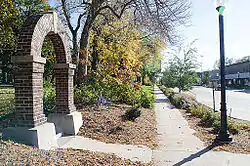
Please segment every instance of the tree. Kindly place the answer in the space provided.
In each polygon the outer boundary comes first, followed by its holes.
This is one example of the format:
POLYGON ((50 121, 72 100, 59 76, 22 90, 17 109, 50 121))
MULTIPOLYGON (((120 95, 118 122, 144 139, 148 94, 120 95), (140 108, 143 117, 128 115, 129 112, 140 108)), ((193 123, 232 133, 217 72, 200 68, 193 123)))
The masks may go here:
POLYGON ((88 54, 89 33, 96 20, 99 16, 106 16, 106 12, 107 13, 111 14, 117 18, 121 18, 124 13, 130 13, 133 17, 133 22, 143 31, 144 35, 159 35, 161 38, 171 42, 175 41, 176 37, 177 27, 185 24, 189 14, 190 3, 185 0, 170 0, 166 1, 158 0, 151 1, 139 0, 97 0, 93 1, 89 0, 79 1, 60 0, 59 5, 59 10, 63 11, 64 19, 69 28, 72 35, 73 49, 73 59, 76 59, 78 63, 77 78, 79 84, 83 78, 83 74, 87 75, 87 68, 88 54), (75 21, 75 29, 73 26, 72 12, 78 13, 78 17, 75 21), (79 51, 78 46, 78 42, 80 50, 84 50, 82 54, 78 54, 79 51), (81 32, 79 32, 81 24, 83 21, 83 28, 81 32), (77 34, 81 34, 79 42, 77 41, 78 39, 77 34))
POLYGON ((193 42, 192 44, 186 48, 188 49, 180 49, 173 55, 173 59, 170 60, 169 65, 169 66, 163 74, 162 83, 168 87, 173 87, 171 88, 178 87, 180 92, 184 90, 190 90, 192 87, 197 81, 198 77, 195 71, 195 70, 199 65, 198 61, 197 60, 198 53, 196 48, 192 47, 193 42))
MULTIPOLYGON (((230 58, 226 57, 225 60, 225 65, 230 65, 234 63, 235 62, 236 62, 234 58, 230 58)), ((220 61, 218 60, 216 60, 213 66, 214 69, 216 70, 220 69, 220 61)))
POLYGON ((96 19, 100 15, 104 15, 103 12, 108 10, 112 14, 118 18, 120 18, 128 5, 133 1, 131 0, 126 0, 122 1, 118 0, 97 0, 93 1, 89 0, 84 0, 80 2, 78 1, 64 0, 60 0, 58 9, 63 11, 64 20, 70 31, 72 36, 72 41, 73 51, 72 58, 77 64, 77 83, 79 84, 87 74, 88 50, 87 52, 89 41, 89 34, 92 27, 96 19), (75 28, 72 26, 74 25, 72 17, 73 13, 78 14, 78 18, 76 19, 75 28), (79 32, 82 22, 84 22, 82 26, 83 27, 81 32, 79 32), (78 43, 78 34, 80 34, 80 39, 78 43), (83 53, 79 54, 79 47, 82 52, 83 53))
POLYGON ((54 73, 52 72, 54 72, 53 68, 54 70, 54 66, 56 63, 56 57, 55 52, 52 41, 48 38, 50 37, 45 37, 45 39, 43 43, 41 55, 42 57, 46 58, 46 63, 44 67, 44 71, 43 76, 44 80, 49 82, 52 83, 55 81, 54 78, 54 73))
POLYGON ((109 81, 113 83, 124 84, 130 84, 137 81, 140 76, 148 73, 142 74, 141 70, 143 66, 148 66, 149 72, 152 77, 154 70, 157 70, 160 55, 161 45, 159 41, 153 39, 149 39, 143 38, 141 33, 134 24, 131 24, 131 16, 128 15, 123 17, 123 19, 117 19, 114 17, 110 21, 104 20, 107 18, 98 18, 98 20, 91 30, 90 36, 89 53, 90 57, 89 62, 91 63, 90 68, 92 73, 97 73, 105 81, 109 81))
POLYGON ((239 59, 236 59, 235 61, 236 63, 245 62, 249 62, 250 61, 250 57, 249 56, 245 56, 239 59))
MULTIPOLYGON (((141 72, 142 82, 143 86, 145 84, 145 80, 146 76, 148 76, 150 81, 153 82, 155 82, 157 75, 157 74, 161 72, 161 61, 162 57, 161 52, 160 53, 162 47, 160 43, 156 42, 157 43, 151 43, 151 45, 147 45, 147 46, 150 51, 150 53, 153 57, 144 61, 140 71, 141 72)), ((154 41, 153 39, 150 40, 154 41)))
POLYGON ((206 72, 203 72, 201 80, 202 84, 207 84, 209 81, 209 71, 204 71, 206 72))
POLYGON ((134 27, 130 26, 126 19, 122 20, 117 20, 103 26, 97 31, 91 31, 90 46, 93 52, 93 53, 89 55, 94 55, 90 58, 90 62, 94 60, 94 58, 98 59, 98 64, 96 64, 95 71, 101 76, 103 80, 111 83, 115 82, 119 84, 130 84, 136 80, 136 76, 142 64, 141 58, 145 55, 142 46, 140 39, 140 32, 136 29, 134 27), (95 34, 98 33, 98 36, 95 34))
POLYGON ((1 64, 0 68, 2 71, 2 82, 11 82, 12 78, 12 71, 11 56, 15 53, 16 45, 16 40, 19 34, 23 24, 26 19, 31 15, 40 13, 49 9, 49 4, 48 6, 47 1, 35 0, 14 0, 16 1, 8 0, 4 0, 0 2, 0 58, 1 64))
POLYGON ((12 28, 16 23, 16 18, 18 15, 18 11, 15 7, 15 5, 13 1, 11 0, 4 0, 0 2, 0 53, 3 53, 4 50, 9 50, 13 48, 15 44, 14 41, 15 40, 14 33, 12 28))

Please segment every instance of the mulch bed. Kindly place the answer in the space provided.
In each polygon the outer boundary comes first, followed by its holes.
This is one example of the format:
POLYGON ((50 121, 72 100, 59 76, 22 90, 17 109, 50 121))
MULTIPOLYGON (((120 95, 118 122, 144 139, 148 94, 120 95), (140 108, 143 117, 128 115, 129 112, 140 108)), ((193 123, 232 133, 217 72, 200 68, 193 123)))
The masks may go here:
POLYGON ((23 165, 27 166, 31 165, 42 166, 48 165, 63 166, 61 165, 70 166, 81 166, 104 166, 102 165, 109 166, 146 166, 151 164, 145 164, 138 162, 133 162, 129 160, 124 160, 118 157, 113 154, 108 154, 96 152, 92 152, 85 150, 62 149, 58 149, 54 151, 49 151, 41 150, 28 146, 15 143, 8 141, 4 141, 0 140, 0 165, 23 165))
MULTIPOLYGON (((83 118, 83 125, 78 134, 79 135, 87 137, 109 143, 115 143, 139 145, 144 145, 154 149, 157 145, 156 138, 157 134, 155 114, 153 110, 149 109, 142 109, 142 113, 140 117, 136 118, 134 122, 129 121, 125 121, 122 117, 130 106, 126 105, 111 105, 106 107, 88 106, 84 109, 78 110, 82 112, 83 118)), ((89 151, 85 150, 65 149, 58 149, 54 151, 49 151, 41 150, 24 145, 8 141, 4 141, 0 139, 0 165, 50 165, 74 165, 95 166, 99 166, 103 165, 108 166, 145 166, 152 165, 138 162, 133 162, 129 160, 124 160, 113 154, 109 154, 89 151)), ((0 121, 0 131, 5 127, 9 120, 9 119, 0 121)))
POLYGON ((185 119, 188 121, 190 127, 196 131, 195 135, 202 140, 205 144, 205 145, 209 146, 213 145, 213 150, 218 151, 223 151, 239 153, 250 154, 250 131, 246 130, 240 130, 240 132, 236 135, 232 135, 233 139, 233 142, 229 144, 225 144, 223 145, 215 143, 216 133, 215 134, 212 128, 210 128, 206 127, 200 123, 200 119, 191 115, 190 113, 186 113, 185 110, 180 110, 180 111, 185 119))
POLYGON ((155 114, 154 110, 148 109, 142 109, 142 113, 140 117, 136 118, 134 122, 124 120, 122 116, 124 115, 126 111, 131 107, 127 105, 109 105, 111 106, 103 107, 91 106, 81 110, 83 118, 83 124, 79 131, 78 135, 98 140, 103 142, 110 143, 130 144, 135 145, 144 145, 149 147, 153 149, 157 146, 157 140, 156 138, 157 134, 155 114))

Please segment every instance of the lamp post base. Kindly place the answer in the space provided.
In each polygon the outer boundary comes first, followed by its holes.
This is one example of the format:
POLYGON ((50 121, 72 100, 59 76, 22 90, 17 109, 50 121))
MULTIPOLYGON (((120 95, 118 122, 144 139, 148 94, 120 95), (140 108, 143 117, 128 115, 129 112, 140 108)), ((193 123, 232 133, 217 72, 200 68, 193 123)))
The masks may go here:
POLYGON ((227 133, 219 133, 216 137, 216 141, 220 142, 221 143, 228 143, 232 142, 232 137, 227 133))

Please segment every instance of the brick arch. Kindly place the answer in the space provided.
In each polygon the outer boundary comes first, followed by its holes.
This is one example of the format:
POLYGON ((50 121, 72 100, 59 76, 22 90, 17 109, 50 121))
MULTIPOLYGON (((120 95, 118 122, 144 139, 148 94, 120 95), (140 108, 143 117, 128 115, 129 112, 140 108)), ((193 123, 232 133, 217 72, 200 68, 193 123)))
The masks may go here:
MULTIPOLYGON (((25 22, 23 30, 22 30, 18 40, 17 53, 11 58, 14 65, 15 94, 16 118, 11 122, 12 127, 36 127, 44 124, 48 121, 43 112, 43 80, 44 64, 46 63, 46 59, 40 56, 44 40, 47 35, 50 38, 54 46, 56 57, 56 64, 54 70, 56 81, 56 108, 54 112, 56 115, 51 118, 48 117, 49 121, 54 122, 57 129, 58 127, 61 132, 61 126, 62 117, 60 120, 61 115, 66 115, 71 114, 76 111, 73 99, 73 79, 75 66, 71 62, 70 52, 66 30, 61 22, 58 18, 55 12, 49 12, 41 15, 37 15, 30 18, 25 22)), ((75 133, 76 127, 73 126, 72 133, 75 133)), ((71 131, 67 131, 67 134, 71 134, 71 131)))
MULTIPOLYGON (((56 62, 59 63, 67 63, 68 59, 65 57, 67 57, 66 54, 64 43, 60 35, 55 33, 56 32, 51 31, 53 32, 50 32, 47 34, 48 38, 52 41, 56 56, 56 62)), ((39 51, 41 52, 40 49, 39 51)))
POLYGON ((70 63, 71 61, 70 51, 68 41, 68 37, 65 28, 57 17, 56 13, 52 12, 49 12, 42 15, 36 15, 31 17, 25 22, 24 27, 20 35, 18 40, 18 44, 16 58, 23 56, 26 58, 24 59, 42 60, 41 55, 42 46, 45 38, 47 36, 52 40, 57 56, 57 63, 70 63))

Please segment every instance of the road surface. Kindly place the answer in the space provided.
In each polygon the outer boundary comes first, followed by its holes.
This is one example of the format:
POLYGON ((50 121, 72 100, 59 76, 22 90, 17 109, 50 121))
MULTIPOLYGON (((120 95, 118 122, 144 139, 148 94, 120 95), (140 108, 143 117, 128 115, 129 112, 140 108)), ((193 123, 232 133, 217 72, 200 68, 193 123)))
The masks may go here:
MULTIPOLYGON (((227 105, 228 115, 232 117, 244 120, 246 120, 250 121, 250 91, 238 90, 226 90, 226 101, 227 105)), ((212 91, 212 89, 211 88, 199 87, 194 87, 194 89, 190 91, 196 96, 197 101, 204 104, 209 106, 213 108, 212 91)), ((215 91, 215 96, 216 110, 220 110, 220 91, 215 91)))

